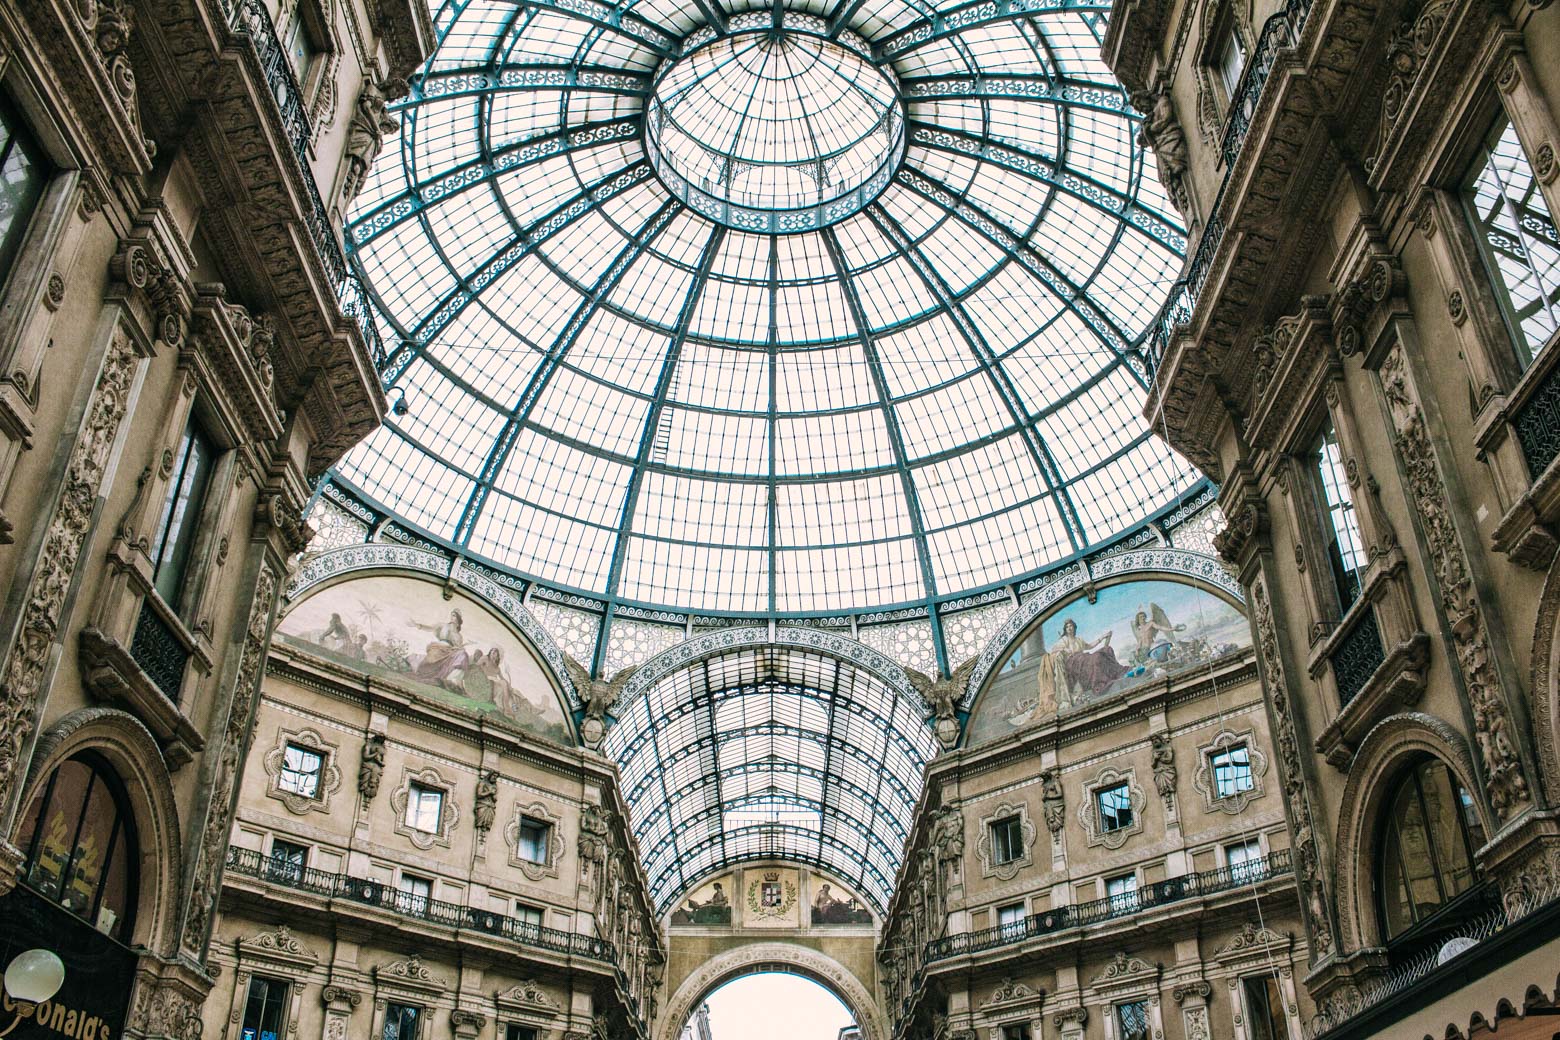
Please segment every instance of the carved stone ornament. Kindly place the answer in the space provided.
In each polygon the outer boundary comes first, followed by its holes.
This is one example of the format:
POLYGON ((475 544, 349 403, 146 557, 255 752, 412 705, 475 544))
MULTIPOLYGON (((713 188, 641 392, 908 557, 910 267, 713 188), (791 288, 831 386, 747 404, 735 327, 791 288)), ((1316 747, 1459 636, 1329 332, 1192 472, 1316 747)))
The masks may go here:
POLYGON ((968 685, 970 676, 979 662, 978 656, 973 656, 954 669, 951 675, 932 677, 907 666, 903 671, 920 696, 930 719, 934 720, 935 734, 943 750, 951 750, 958 742, 960 730, 955 707, 968 685))
POLYGON ((1388 81, 1382 95, 1382 140, 1389 137, 1403 113, 1406 101, 1412 96, 1414 83, 1429 56, 1453 6, 1451 0, 1433 0, 1421 7, 1408 9, 1413 13, 1400 26, 1388 43, 1387 51, 1388 81))
POLYGON ((495 1004, 502 1010, 521 1010, 544 1014, 550 1017, 560 1012, 561 1006, 534 980, 526 980, 506 990, 495 992, 495 1004))
POLYGON ((1004 1006, 1032 1004, 1044 1000, 1045 990, 1036 990, 1024 983, 1016 980, 1011 976, 1004 976, 987 1000, 980 1005, 982 1012, 1000 1009, 1004 1006))
POLYGON ((1199 998, 1205 1002, 1211 995, 1212 989, 1210 983, 1204 980, 1198 980, 1190 982, 1178 984, 1172 990, 1172 997, 1179 1006, 1190 998, 1199 998))
POLYGON ((1061 1030, 1070 1025, 1075 1026, 1080 1030, 1086 1026, 1089 1017, 1087 1009, 1080 1006, 1056 1012, 1052 1016, 1053 1025, 1056 1029, 1061 1030))
POLYGON ((492 770, 486 770, 479 773, 473 805, 473 825, 478 834, 484 837, 491 830, 496 818, 498 783, 498 774, 492 770))
POLYGON ((577 851, 580 861, 581 881, 590 881, 593 875, 598 875, 609 853, 611 828, 614 815, 610 809, 593 803, 587 803, 582 807, 580 819, 580 831, 577 841, 577 851))
POLYGON ((1266 690, 1270 705, 1285 801, 1293 830, 1293 863, 1309 936, 1312 959, 1327 955, 1334 947, 1328 892, 1322 874, 1299 740, 1292 714, 1292 706, 1275 624, 1264 580, 1260 578, 1253 584, 1250 600, 1266 690))
POLYGON ((377 967, 373 971, 375 981, 380 984, 389 983, 398 986, 424 990, 443 991, 448 984, 444 978, 433 973, 422 963, 419 956, 414 954, 406 959, 377 967))
POLYGON ((361 1004, 363 996, 360 991, 333 983, 325 986, 322 990, 320 997, 322 1003, 328 1007, 334 1005, 349 1009, 355 1009, 361 1004))
POLYGON ((1028 817, 1027 806, 1022 803, 1014 804, 1002 801, 980 819, 980 836, 976 843, 976 851, 983 877, 995 877, 1004 881, 1013 879, 1022 868, 1033 865, 1032 851, 1036 836, 1036 829, 1028 817), (994 861, 992 846, 992 824, 1014 817, 1018 819, 1021 838, 1021 854, 1005 862, 999 863, 994 861))
POLYGON ((1060 835, 1065 823, 1065 798, 1058 771, 1053 768, 1041 771, 1040 777, 1042 792, 1043 812, 1047 828, 1054 838, 1060 835))
POLYGON ((1183 1009, 1183 1018, 1186 1040, 1211 1040, 1211 1035, 1207 1008, 1203 1006, 1183 1009))
POLYGON ((1253 502, 1246 502, 1232 512, 1223 530, 1213 537, 1213 545, 1220 558, 1229 564, 1238 565, 1248 546, 1266 532, 1266 519, 1261 508, 1253 502))
POLYGON ((1554 179, 1557 169, 1557 165, 1554 146, 1546 142, 1540 146, 1535 154, 1534 161, 1534 170, 1541 182, 1548 184, 1554 179))
POLYGON ((1264 778, 1268 770, 1268 758, 1257 745, 1254 730, 1236 731, 1221 729, 1211 740, 1198 748, 1198 768, 1193 778, 1194 789, 1200 794, 1205 812, 1221 812, 1235 816, 1244 811, 1251 801, 1261 797, 1265 791, 1264 778), (1218 792, 1213 769, 1213 758, 1236 747, 1245 747, 1251 776, 1251 787, 1222 795, 1218 792))
POLYGON ((193 859, 193 878, 183 936, 185 945, 204 959, 211 916, 219 890, 239 769, 247 749, 269 638, 271 614, 276 600, 277 578, 269 564, 263 564, 258 574, 239 663, 220 744, 206 750, 217 762, 201 839, 193 859))
POLYGON ((1118 951, 1100 974, 1093 978, 1091 985, 1095 987, 1127 981, 1135 981, 1143 976, 1151 974, 1157 975, 1159 968, 1146 962, 1140 958, 1129 955, 1123 951, 1118 951))
POLYGON ((1248 921, 1243 924, 1242 930, 1216 951, 1212 958, 1216 960, 1236 959, 1253 955, 1265 958, 1275 946, 1287 949, 1291 941, 1288 937, 1263 926, 1248 921))
POLYGON ((1171 202, 1183 216, 1189 213, 1189 195, 1186 180, 1188 157, 1186 140, 1167 87, 1163 86, 1153 93, 1132 98, 1133 105, 1145 114, 1137 140, 1138 146, 1150 149, 1154 155, 1160 182, 1171 202))
POLYGON ((465 1008, 456 1008, 451 1010, 450 1017, 451 1026, 455 1036, 463 1038, 471 1038, 477 1036, 481 1031, 486 1022, 486 1016, 477 1011, 465 1008))
POLYGON ((1491 807, 1502 822, 1512 818, 1533 800, 1517 749, 1519 740, 1514 732, 1492 656, 1486 621, 1474 590, 1470 570, 1422 411, 1410 387, 1401 345, 1390 350, 1379 371, 1409 491, 1421 522, 1444 615, 1450 621, 1452 642, 1475 724, 1475 741, 1482 764, 1491 807))
POLYGON ((436 845, 450 847, 452 833, 458 821, 458 807, 453 795, 452 785, 432 766, 415 771, 404 768, 401 783, 391 795, 391 804, 395 814, 394 832, 404 835, 417 848, 428 850, 436 845), (436 831, 426 831, 406 823, 407 807, 411 785, 415 782, 424 787, 442 790, 440 819, 436 831))
POLYGON ((608 680, 600 680, 593 677, 590 671, 565 652, 563 661, 583 708, 585 717, 581 724, 580 733, 582 741, 594 751, 606 733, 606 720, 611 709, 615 706, 622 691, 639 667, 632 666, 619 670, 608 680))
POLYGON ((137 987, 135 1002, 129 1018, 132 1027, 143 1036, 170 1038, 174 1040, 200 1040, 202 1033, 201 998, 167 983, 156 987, 152 979, 143 979, 137 987))
POLYGON ((561 819, 549 813, 544 803, 537 802, 529 805, 516 805, 512 817, 505 828, 504 834, 510 865, 518 868, 529 880, 538 881, 548 877, 558 877, 565 847, 561 832, 561 819), (546 862, 539 863, 524 858, 518 855, 521 825, 525 817, 546 825, 546 862))
POLYGON ((260 933, 238 943, 238 949, 241 956, 246 953, 267 955, 289 961, 314 963, 318 962, 318 955, 307 949, 292 934, 288 925, 282 923, 273 931, 260 933))
POLYGON ((385 735, 381 733, 370 733, 366 737, 362 748, 357 786, 360 794, 366 803, 372 802, 377 795, 381 784, 385 761, 385 735))
POLYGON ((1151 735, 1150 739, 1152 748, 1152 769, 1156 788, 1168 811, 1173 812, 1175 807, 1175 792, 1178 774, 1174 759, 1174 749, 1168 733, 1159 732, 1151 735))
POLYGON ((958 805, 950 804, 941 807, 937 812, 932 825, 930 842, 939 863, 948 866, 956 866, 962 859, 965 850, 964 821, 963 813, 958 805))
POLYGON ((1086 786, 1084 802, 1078 808, 1078 820, 1085 830, 1087 843, 1090 847, 1101 846, 1113 850, 1121 848, 1131 836, 1142 832, 1144 827, 1143 816, 1147 801, 1144 791, 1137 785, 1134 769, 1121 770, 1107 766, 1086 786), (1104 830, 1100 818, 1099 793, 1124 783, 1127 788, 1132 818, 1128 824, 1112 830, 1104 830))
POLYGON ((341 787, 340 769, 337 765, 338 745, 326 741, 317 730, 308 728, 299 730, 280 730, 276 743, 263 757, 262 764, 269 778, 267 796, 282 802, 288 811, 296 815, 305 815, 311 812, 329 813, 331 796, 341 787), (320 755, 321 765, 313 796, 302 794, 283 787, 286 753, 290 744, 308 750, 320 755))
POLYGON ((27 587, 21 619, 0 682, 0 791, 15 791, 22 782, 22 749, 32 732, 43 681, 50 668, 64 602, 85 541, 107 464, 125 414, 128 395, 140 359, 123 327, 115 330, 66 468, 63 494, 44 534, 42 551, 27 587))
POLYGON ((57 311, 63 303, 66 292, 66 283, 58 272, 52 272, 46 283, 43 299, 44 306, 51 312, 57 311))
POLYGON ((1461 290, 1453 290, 1448 294, 1447 303, 1448 314, 1454 324, 1459 326, 1463 324, 1467 316, 1466 308, 1461 290))
POLYGON ((388 113, 384 92, 373 83, 365 83, 355 105, 348 126, 345 150, 348 171, 342 181, 340 204, 344 208, 353 200, 365 182, 375 160, 382 149, 384 136, 399 129, 399 122, 388 113))

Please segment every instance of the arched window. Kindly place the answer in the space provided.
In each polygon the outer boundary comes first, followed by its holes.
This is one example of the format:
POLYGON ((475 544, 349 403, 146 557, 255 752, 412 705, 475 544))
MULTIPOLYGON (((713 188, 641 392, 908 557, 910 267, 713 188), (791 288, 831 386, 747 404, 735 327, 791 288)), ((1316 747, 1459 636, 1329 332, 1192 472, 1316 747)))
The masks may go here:
POLYGON ((1377 891, 1386 939, 1397 937, 1471 887, 1474 883, 1473 852, 1484 840, 1472 798, 1458 783, 1454 773, 1441 761, 1427 757, 1401 776, 1387 804, 1382 830, 1377 891))
POLYGON ((109 936, 124 940, 133 926, 137 886, 138 847, 133 816, 122 783, 107 762, 93 752, 83 752, 60 764, 48 779, 24 819, 18 844, 27 853, 22 878, 31 889, 77 914, 109 936))

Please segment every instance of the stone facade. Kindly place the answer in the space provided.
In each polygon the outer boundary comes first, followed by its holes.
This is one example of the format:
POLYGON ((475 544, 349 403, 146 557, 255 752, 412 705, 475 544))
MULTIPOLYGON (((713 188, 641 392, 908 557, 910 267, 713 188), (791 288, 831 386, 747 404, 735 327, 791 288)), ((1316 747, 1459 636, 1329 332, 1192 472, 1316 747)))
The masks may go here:
POLYGON ((307 532, 300 515, 312 481, 381 420, 384 405, 372 364, 378 334, 358 321, 361 301, 327 211, 350 151, 346 111, 363 90, 401 85, 433 43, 425 6, 388 0, 182 2, 0 3, 0 70, 8 147, 29 154, 34 174, 8 207, 9 251, 0 286, 0 587, 0 896, 12 892, 29 861, 20 840, 60 763, 87 755, 122 786, 142 857, 131 877, 125 944, 137 963, 126 1036, 191 1039, 199 1034, 198 1007, 214 980, 207 954, 212 913, 279 587, 307 532), (303 17, 320 47, 309 68, 294 71, 279 40, 303 17), (201 487, 175 535, 169 503, 201 487), (205 445, 205 469, 183 454, 192 436, 205 445))
POLYGON ((1374 1010, 1392 993, 1399 1008, 1440 1002, 1437 1021, 1416 1020, 1411 1035, 1462 1036, 1489 1002, 1551 993, 1555 979, 1541 972, 1494 993, 1478 980, 1555 932, 1515 927, 1527 915, 1551 912, 1560 854, 1556 817, 1555 560, 1555 330, 1529 322, 1504 257, 1527 262, 1555 243, 1557 100, 1560 96, 1560 12, 1546 4, 1257 3, 1246 28, 1212 1, 1145 0, 1116 6, 1105 41, 1106 57, 1132 92, 1169 101, 1154 121, 1173 122, 1195 233, 1188 268, 1148 345, 1156 380, 1146 411, 1154 427, 1218 481, 1229 525, 1217 544, 1248 590, 1274 732, 1276 778, 1288 801, 1308 944, 1304 984, 1320 1010, 1307 1029, 1316 1036, 1399 1035, 1374 1010), (1418 927, 1390 934, 1379 901, 1378 854, 1392 796, 1415 763, 1439 762, 1468 794, 1474 882, 1453 904, 1418 927), (1341 492, 1355 516, 1358 595, 1340 595, 1314 445, 1324 429, 1334 437, 1341 492), (1208 57, 1232 31, 1245 33, 1249 58, 1233 91, 1208 90, 1208 57), (1430 965, 1462 951, 1461 991, 1403 992, 1431 984, 1430 965), (1475 178, 1493 176, 1502 184, 1494 209, 1474 200, 1475 178), (1514 211, 1516 234, 1507 242, 1496 225, 1514 211))

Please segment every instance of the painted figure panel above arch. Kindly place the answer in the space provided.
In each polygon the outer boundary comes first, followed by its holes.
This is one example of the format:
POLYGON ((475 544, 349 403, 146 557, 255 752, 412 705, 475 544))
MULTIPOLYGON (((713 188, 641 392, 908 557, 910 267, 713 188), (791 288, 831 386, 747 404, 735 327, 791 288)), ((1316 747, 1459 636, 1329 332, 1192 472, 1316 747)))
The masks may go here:
POLYGON ((1064 714, 1153 681, 1201 666, 1252 646, 1248 621, 1240 608, 1209 589, 1178 578, 1156 575, 1097 588, 1093 602, 1081 591, 1058 604, 1009 645, 973 709, 966 725, 965 746, 985 744, 1032 724, 1064 714))
POLYGON ((561 744, 574 743, 557 688, 530 643, 486 604, 460 590, 450 591, 416 575, 372 573, 329 584, 292 604, 278 624, 277 636, 284 643, 483 717, 496 715, 525 730, 561 744))

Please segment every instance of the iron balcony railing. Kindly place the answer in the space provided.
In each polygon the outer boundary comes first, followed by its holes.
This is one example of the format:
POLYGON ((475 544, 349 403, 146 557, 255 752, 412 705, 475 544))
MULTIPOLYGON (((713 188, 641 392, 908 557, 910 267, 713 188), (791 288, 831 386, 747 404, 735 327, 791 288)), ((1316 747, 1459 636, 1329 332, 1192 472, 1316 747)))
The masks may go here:
POLYGON ((1164 879, 1139 890, 1048 910, 1017 921, 973 932, 945 936, 927 943, 925 961, 931 962, 954 956, 1005 946, 1067 929, 1129 916, 1174 903, 1249 886, 1293 873, 1290 850, 1279 850, 1268 857, 1228 867, 1164 879))
POLYGON ((441 901, 401 891, 386 882, 311 869, 284 859, 263 856, 259 851, 230 846, 225 862, 228 872, 283 887, 388 910, 406 918, 414 918, 453 928, 473 930, 535 948, 590 958, 617 968, 616 951, 610 942, 593 936, 544 927, 492 910, 441 901))
POLYGON ((1364 688, 1385 660, 1385 654, 1374 607, 1365 603, 1348 633, 1331 650, 1330 658, 1341 706, 1349 704, 1364 688))
POLYGON ((156 687, 174 703, 178 703, 190 652, 174 629, 150 602, 149 595, 142 602, 131 642, 130 652, 132 658, 151 680, 156 687))
POLYGON ((236 0, 232 9, 232 28, 252 42, 307 189, 309 206, 304 218, 337 296, 343 314, 358 323, 377 371, 383 369, 386 360, 383 342, 367 292, 353 270, 335 234, 312 171, 311 154, 313 127, 305 101, 290 61, 276 33, 273 21, 261 0, 236 0))
POLYGON ((1552 366, 1541 383, 1522 405, 1517 408, 1512 418, 1512 424, 1532 479, 1536 481, 1560 453, 1560 366, 1552 366))
POLYGON ((1220 214, 1233 169, 1250 132, 1252 121, 1280 50, 1298 43, 1312 6, 1312 0, 1288 0, 1286 7, 1268 18, 1252 55, 1248 60, 1230 102, 1220 146, 1225 173, 1185 276, 1172 284, 1165 303, 1149 325, 1145 343, 1144 358, 1151 378, 1156 377, 1177 328, 1190 320, 1225 231, 1220 214))

